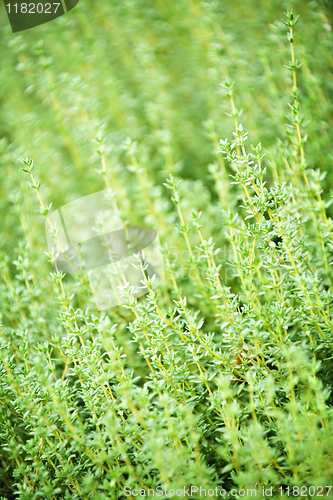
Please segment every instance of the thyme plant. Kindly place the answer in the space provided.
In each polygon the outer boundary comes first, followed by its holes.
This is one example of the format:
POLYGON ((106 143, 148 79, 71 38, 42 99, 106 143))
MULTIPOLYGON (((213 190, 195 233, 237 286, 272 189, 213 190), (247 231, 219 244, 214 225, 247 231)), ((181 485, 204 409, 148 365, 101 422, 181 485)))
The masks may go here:
POLYGON ((13 36, 1 18, 3 60, 0 76, 1 132, 0 349, 0 499, 118 499, 157 495, 171 498, 180 489, 183 497, 201 498, 199 488, 211 491, 216 499, 236 488, 235 499, 254 489, 257 497, 330 496, 333 483, 333 420, 332 399, 333 365, 332 276, 333 236, 331 193, 332 90, 330 80, 333 38, 327 11, 319 3, 294 0, 279 6, 267 1, 200 2, 184 0, 171 4, 127 0, 95 3, 81 2, 74 12, 42 28, 13 36), (86 270, 65 276, 57 267, 55 254, 47 252, 44 225, 52 211, 73 200, 99 190, 113 188, 123 225, 148 225, 158 230, 167 274, 161 286, 153 290, 142 252, 135 255, 147 295, 136 300, 133 288, 126 281, 117 287, 126 304, 101 312, 96 309, 86 270))

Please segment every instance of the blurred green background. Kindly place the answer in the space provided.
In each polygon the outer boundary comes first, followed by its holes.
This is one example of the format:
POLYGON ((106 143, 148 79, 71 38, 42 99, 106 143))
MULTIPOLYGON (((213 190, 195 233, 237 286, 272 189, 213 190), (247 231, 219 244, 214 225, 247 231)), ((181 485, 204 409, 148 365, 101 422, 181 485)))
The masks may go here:
MULTIPOLYGON (((35 248, 45 249, 44 221, 35 215, 36 203, 34 193, 29 190, 18 159, 27 156, 34 159, 43 199, 55 209, 69 201, 105 188, 103 180, 96 170, 102 168, 95 137, 103 138, 107 167, 111 172, 111 185, 118 195, 125 218, 132 223, 156 223, 150 208, 142 200, 142 190, 133 171, 125 142, 136 141, 136 159, 146 174, 147 188, 156 207, 156 213, 169 211, 171 205, 163 197, 167 192, 161 185, 170 172, 189 181, 183 185, 190 206, 207 210, 217 197, 208 165, 217 162, 218 139, 232 136, 234 124, 230 115, 230 103, 220 83, 225 80, 235 81, 234 96, 237 109, 242 113, 240 118, 253 144, 261 142, 267 155, 266 164, 278 171, 282 160, 275 145, 279 136, 284 141, 291 85, 291 72, 285 67, 290 57, 285 27, 281 21, 285 10, 292 8, 301 16, 295 40, 296 57, 302 62, 299 78, 306 130, 312 142, 305 148, 309 167, 328 172, 324 186, 326 197, 330 195, 333 179, 330 148, 332 136, 332 33, 328 12, 322 3, 296 0, 281 2, 265 0, 206 1, 180 0, 176 2, 137 0, 91 2, 81 0, 78 6, 66 15, 45 25, 16 34, 12 34, 3 4, 0 9, 0 48, 1 58, 0 81, 0 132, 1 146, 0 209, 2 224, 2 245, 7 253, 32 226, 39 229, 29 236, 30 241, 39 240, 35 248)), ((234 204, 234 199, 225 193, 227 207, 234 204)), ((223 187, 219 197, 224 198, 223 187)))

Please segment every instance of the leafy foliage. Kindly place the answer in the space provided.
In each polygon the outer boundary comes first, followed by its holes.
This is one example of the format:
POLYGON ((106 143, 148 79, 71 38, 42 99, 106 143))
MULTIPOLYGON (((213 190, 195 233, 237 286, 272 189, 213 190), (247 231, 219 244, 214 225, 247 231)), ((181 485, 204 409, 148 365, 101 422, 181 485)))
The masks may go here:
POLYGON ((273 498, 282 498, 278 487, 331 485, 333 480, 332 389, 333 376, 332 265, 333 250, 331 145, 332 137, 332 30, 322 4, 295 0, 285 3, 252 0, 229 2, 180 0, 174 3, 125 0, 80 3, 73 12, 51 24, 13 36, 4 17, 0 19, 2 63, 0 78, 1 179, 0 304, 0 492, 3 499, 84 499, 125 498, 124 486, 146 491, 159 485, 169 489, 198 484, 205 488, 252 488, 273 487, 273 498), (74 199, 112 186, 123 222, 155 227, 161 239, 167 274, 162 286, 153 291, 140 253, 136 258, 148 295, 134 300, 133 291, 126 282, 119 288, 127 303, 104 312, 97 312, 86 273, 65 275, 54 266, 55 255, 47 253, 44 224, 52 210, 74 199))

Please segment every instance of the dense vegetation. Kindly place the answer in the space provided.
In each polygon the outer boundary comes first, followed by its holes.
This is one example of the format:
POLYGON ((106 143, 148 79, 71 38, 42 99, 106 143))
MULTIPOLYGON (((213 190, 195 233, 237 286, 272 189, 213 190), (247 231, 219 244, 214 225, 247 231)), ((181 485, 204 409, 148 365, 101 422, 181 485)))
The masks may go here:
POLYGON ((13 35, 3 6, 0 11, 0 149, 0 217, 0 497, 4 500, 125 498, 124 486, 147 495, 149 488, 183 489, 195 485, 215 489, 256 489, 259 498, 263 489, 273 488, 273 499, 304 491, 308 496, 333 483, 333 317, 332 141, 333 137, 332 30, 327 5, 315 1, 225 0, 178 0, 174 2, 139 0, 81 2, 72 12, 51 23, 13 35), (163 284, 153 291, 142 274, 150 293, 137 300, 126 285, 119 288, 126 304, 98 312, 86 273, 65 275, 53 266, 45 238, 45 218, 65 203, 112 186, 123 222, 155 227, 162 243, 166 274, 163 284))

